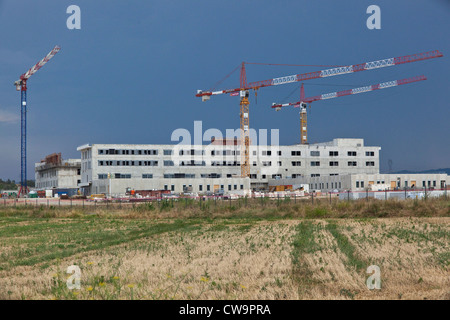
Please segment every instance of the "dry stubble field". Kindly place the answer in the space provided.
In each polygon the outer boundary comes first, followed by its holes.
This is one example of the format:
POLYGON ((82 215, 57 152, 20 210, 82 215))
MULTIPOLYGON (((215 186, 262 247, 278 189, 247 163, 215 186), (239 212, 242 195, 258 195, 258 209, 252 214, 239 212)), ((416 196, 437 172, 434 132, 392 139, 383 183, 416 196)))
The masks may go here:
POLYGON ((320 205, 284 204, 271 208, 236 208, 225 211, 171 208, 159 210, 150 206, 111 212, 90 213, 75 209, 61 211, 48 209, 11 209, 0 213, 0 299, 303 299, 450 299, 449 200, 430 204, 433 212, 419 210, 407 218, 408 204, 377 203, 376 215, 368 214, 374 211, 373 204, 320 205), (67 267, 75 264, 81 268, 81 290, 67 289, 67 267), (378 265, 381 271, 381 289, 368 290, 366 268, 371 265, 378 265))

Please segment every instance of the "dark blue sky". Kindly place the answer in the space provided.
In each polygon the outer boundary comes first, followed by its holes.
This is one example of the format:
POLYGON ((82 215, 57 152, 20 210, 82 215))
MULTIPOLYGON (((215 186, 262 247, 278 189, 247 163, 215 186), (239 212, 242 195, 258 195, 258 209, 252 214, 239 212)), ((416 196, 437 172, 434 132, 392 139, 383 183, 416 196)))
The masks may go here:
MULTIPOLYGON (((76 0, 66 1, 0 0, 0 177, 20 180, 20 93, 16 92, 12 82, 58 44, 62 48, 52 61, 31 78, 28 84, 28 177, 34 177, 34 163, 54 152, 62 152, 64 158, 80 157, 76 147, 85 143, 170 143, 171 132, 179 127, 193 130, 194 120, 203 120, 203 129, 216 128, 223 130, 239 127, 239 102, 237 97, 218 96, 205 103, 194 97, 197 89, 209 89, 243 61, 288 64, 346 65, 434 50, 442 50, 442 58, 376 70, 304 82, 307 96, 424 74, 428 77, 427 81, 380 91, 314 103, 308 118, 310 143, 341 138, 364 138, 366 145, 381 146, 381 171, 388 171, 388 160, 392 158, 394 170, 408 169, 415 170, 450 167, 449 102, 450 98, 449 61, 450 2, 446 0, 346 1, 325 0, 311 1, 219 1, 175 0, 148 1, 76 0), (68 30, 66 9, 71 3, 81 7, 81 30, 68 30), (371 3, 381 7, 381 30, 368 30, 366 9, 371 3)), ((285 102, 298 99, 298 83, 259 90, 257 105, 252 95, 250 109, 250 126, 256 129, 280 129, 280 144, 293 144, 299 141, 298 109, 287 109, 277 113, 270 108, 271 102, 285 102)), ((247 81, 263 80, 281 76, 319 70, 324 68, 248 65, 247 81)), ((235 72, 219 88, 233 88, 239 85, 239 73, 235 72)))

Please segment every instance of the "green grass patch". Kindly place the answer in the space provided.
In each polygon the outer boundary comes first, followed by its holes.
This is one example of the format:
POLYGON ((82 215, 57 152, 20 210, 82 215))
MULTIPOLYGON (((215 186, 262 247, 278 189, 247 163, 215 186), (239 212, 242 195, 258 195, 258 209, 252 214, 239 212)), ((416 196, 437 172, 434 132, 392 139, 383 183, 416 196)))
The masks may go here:
POLYGON ((291 256, 292 262, 292 273, 293 279, 299 284, 299 293, 301 294, 310 289, 316 282, 313 278, 312 272, 307 265, 302 259, 305 254, 310 254, 320 250, 321 249, 316 240, 316 233, 321 230, 322 226, 319 224, 315 224, 309 221, 305 221, 296 226, 296 233, 292 245, 292 252, 291 256))
POLYGON ((365 270, 366 267, 370 265, 365 261, 359 258, 356 252, 356 248, 353 245, 349 240, 347 236, 340 231, 338 225, 330 221, 326 226, 326 230, 330 232, 335 239, 337 243, 339 250, 348 258, 345 264, 349 267, 355 267, 358 272, 365 270))

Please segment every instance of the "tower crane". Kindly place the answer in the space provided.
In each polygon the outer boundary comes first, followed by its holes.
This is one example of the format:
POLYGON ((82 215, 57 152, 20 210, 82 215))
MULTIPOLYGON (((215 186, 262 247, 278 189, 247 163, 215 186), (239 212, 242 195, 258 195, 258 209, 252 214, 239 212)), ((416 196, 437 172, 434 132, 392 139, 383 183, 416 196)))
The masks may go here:
POLYGON ((213 91, 207 91, 197 90, 196 97, 201 97, 203 102, 209 100, 211 96, 223 94, 229 94, 232 96, 240 95, 241 150, 241 177, 247 177, 250 175, 249 154, 249 147, 250 143, 249 136, 249 91, 252 90, 256 91, 260 88, 304 81, 314 79, 329 77, 357 72, 371 70, 425 60, 441 57, 444 56, 440 51, 436 50, 427 52, 379 60, 352 65, 344 66, 307 73, 298 74, 259 81, 247 83, 245 66, 246 62, 242 62, 240 76, 240 87, 238 88, 213 91))
POLYGON ((33 75, 52 58, 59 52, 60 48, 59 46, 55 46, 50 53, 25 73, 20 76, 19 80, 14 82, 17 91, 21 91, 21 184, 18 196, 25 195, 28 193, 27 180, 27 159, 26 155, 27 139, 27 124, 26 120, 27 116, 27 82, 29 78, 33 75))
POLYGON ((277 111, 284 107, 292 106, 296 108, 300 108, 300 122, 301 144, 307 144, 307 114, 306 109, 309 103, 310 106, 312 102, 317 101, 335 98, 378 90, 416 82, 423 81, 427 79, 424 75, 399 80, 395 80, 381 83, 357 88, 342 91, 323 94, 311 97, 305 97, 305 93, 303 83, 302 83, 300 91, 300 101, 292 103, 287 103, 281 104, 273 103, 272 106, 277 111))

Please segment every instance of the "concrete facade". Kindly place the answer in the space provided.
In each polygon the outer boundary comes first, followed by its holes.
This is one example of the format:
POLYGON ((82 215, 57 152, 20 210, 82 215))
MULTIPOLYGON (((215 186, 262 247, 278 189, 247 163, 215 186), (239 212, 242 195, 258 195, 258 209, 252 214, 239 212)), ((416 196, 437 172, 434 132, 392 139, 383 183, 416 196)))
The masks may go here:
MULTIPOLYGON (((446 174, 347 174, 338 176, 310 177, 296 179, 295 183, 298 184, 302 183, 309 184, 311 190, 319 190, 323 192, 342 191, 374 191, 391 190, 416 189, 420 190, 426 188, 427 190, 440 189, 445 189, 449 185, 450 177, 446 174)), ((270 180, 270 185, 284 184, 289 181, 278 181, 270 180)))
POLYGON ((166 189, 176 193, 188 192, 199 193, 213 192, 218 189, 223 189, 224 193, 247 193, 251 190, 268 189, 269 180, 328 177, 333 177, 345 174, 379 174, 379 152, 381 148, 376 146, 364 146, 364 139, 335 139, 329 142, 307 145, 275 146, 250 146, 250 178, 240 178, 241 148, 239 144, 227 145, 212 144, 206 145, 141 145, 119 144, 87 144, 77 148, 81 153, 81 187, 86 195, 100 193, 110 194, 114 196, 125 194, 127 188, 138 190, 166 189))
POLYGON ((47 157, 39 163, 35 163, 35 189, 39 190, 52 189, 69 189, 78 188, 78 184, 81 183, 81 159, 67 159, 65 160, 61 159, 60 154, 54 154, 47 157), (51 157, 54 156, 51 161, 51 157))

